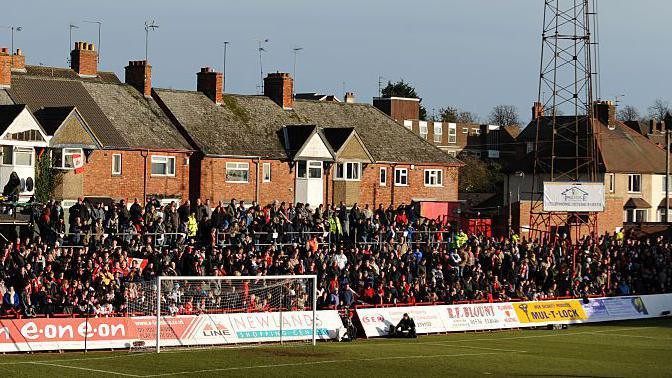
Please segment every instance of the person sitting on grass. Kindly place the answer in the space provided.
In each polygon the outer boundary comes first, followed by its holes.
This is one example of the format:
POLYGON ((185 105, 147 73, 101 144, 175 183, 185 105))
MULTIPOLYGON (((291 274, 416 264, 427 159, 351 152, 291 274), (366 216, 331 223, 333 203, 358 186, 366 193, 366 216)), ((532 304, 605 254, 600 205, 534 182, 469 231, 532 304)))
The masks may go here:
POLYGON ((394 337, 405 338, 417 338, 416 332, 416 328, 414 320, 407 314, 409 313, 404 313, 402 318, 393 331, 391 335, 394 337))

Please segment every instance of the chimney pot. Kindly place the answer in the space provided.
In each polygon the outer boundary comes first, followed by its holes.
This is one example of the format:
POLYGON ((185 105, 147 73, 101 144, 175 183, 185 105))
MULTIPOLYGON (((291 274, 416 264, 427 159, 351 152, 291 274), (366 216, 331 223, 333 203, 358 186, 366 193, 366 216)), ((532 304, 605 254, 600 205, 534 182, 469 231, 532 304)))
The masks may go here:
POLYGON ((344 102, 347 103, 354 103, 355 101, 355 96, 353 92, 346 92, 344 98, 344 102))

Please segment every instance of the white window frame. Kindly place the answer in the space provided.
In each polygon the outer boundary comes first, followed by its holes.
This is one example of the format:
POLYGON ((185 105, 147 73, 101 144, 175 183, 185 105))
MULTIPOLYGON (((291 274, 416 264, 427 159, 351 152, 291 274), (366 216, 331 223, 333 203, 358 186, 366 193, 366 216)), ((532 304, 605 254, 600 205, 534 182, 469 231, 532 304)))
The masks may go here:
POLYGON ((439 143, 442 142, 443 128, 443 126, 441 122, 435 122, 433 123, 434 141, 435 143, 439 143))
POLYGON ((71 157, 71 163, 72 162, 71 166, 67 166, 66 163, 66 156, 68 156, 72 157, 73 155, 78 154, 83 157, 83 149, 79 148, 63 148, 61 154, 61 168, 63 169, 70 170, 75 169, 74 165, 74 161, 71 157))
POLYGON ((408 168, 398 167, 397 166, 394 170, 394 185, 397 186, 409 186, 408 181, 409 183, 408 176, 408 168))
POLYGON ((443 187, 443 169, 424 169, 424 185, 427 187, 443 187))
POLYGON ((473 134, 473 135, 478 136, 482 135, 481 134, 481 129, 479 128, 473 128, 471 129, 473 134))
POLYGON ((609 193, 614 193, 615 191, 615 174, 613 173, 608 173, 607 176, 607 189, 609 193))
POLYGON ((116 153, 112 154, 111 169, 111 174, 115 176, 119 176, 122 175, 123 169, 123 161, 122 154, 116 153), (117 160, 118 158, 119 165, 118 170, 114 169, 116 168, 115 160, 117 160))
POLYGON ((631 209, 626 209, 624 212, 624 222, 633 223, 647 222, 648 220, 648 209, 643 209, 633 208, 631 209), (637 221, 637 214, 640 213, 644 213, 643 220, 639 221, 637 221), (632 213, 632 217, 628 216, 632 213))
POLYGON ((642 191, 642 175, 640 174, 629 174, 628 177, 628 193, 641 193, 642 191), (635 177, 638 177, 638 184, 639 188, 636 190, 634 189, 635 177))
POLYGON ((272 178, 271 163, 263 163, 262 166, 262 181, 265 182, 271 182, 272 178))
POLYGON ((29 167, 34 166, 35 158, 35 152, 33 148, 31 147, 20 147, 14 146, 12 149, 12 161, 11 165, 16 166, 29 167), (17 161, 17 152, 20 153, 29 153, 30 155, 30 163, 26 165, 27 164, 18 164, 17 161))
POLYGON ((427 121, 419 121, 419 132, 420 136, 424 139, 427 139, 428 133, 428 125, 427 121))
POLYGON ((174 177, 176 173, 176 159, 174 156, 156 155, 151 155, 150 172, 150 176, 170 177, 174 177), (166 173, 154 173, 151 167, 155 164, 165 164, 166 168, 166 173), (170 165, 169 161, 172 161, 172 173, 170 170, 171 165, 170 165))
POLYGON ((448 128, 448 143, 455 144, 456 142, 457 136, 457 132, 456 130, 457 128, 455 123, 449 123, 448 128))
POLYGON ((334 180, 343 181, 361 181, 362 171, 362 162, 341 162, 336 164, 335 170, 334 180))
POLYGON ((323 162, 321 161, 308 161, 307 164, 307 174, 309 179, 322 179, 323 177, 323 162), (312 177, 311 174, 311 169, 318 169, 317 165, 319 164, 319 177, 312 177))
POLYGON ((412 130, 413 121, 411 120, 404 120, 403 122, 403 126, 408 129, 411 130, 412 130))
POLYGON ((226 162, 226 183, 239 183, 244 184, 249 183, 249 162, 226 162), (233 173, 235 172, 244 172, 244 177, 239 179, 235 176, 229 177, 229 173, 233 173))
POLYGON ((462 133, 464 134, 468 134, 469 132, 469 128, 467 127, 463 127, 462 129, 462 133))
POLYGON ((379 174, 379 185, 382 186, 386 186, 387 184, 387 168, 385 167, 380 167, 379 174))

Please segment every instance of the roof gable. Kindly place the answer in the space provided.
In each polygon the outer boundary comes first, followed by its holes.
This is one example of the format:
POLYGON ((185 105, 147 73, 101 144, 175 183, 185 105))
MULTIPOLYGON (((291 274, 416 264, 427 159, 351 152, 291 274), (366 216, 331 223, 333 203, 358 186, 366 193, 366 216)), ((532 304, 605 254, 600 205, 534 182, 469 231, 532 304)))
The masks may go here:
POLYGON ((333 161, 334 157, 334 153, 324 136, 315 125, 298 125, 296 126, 286 126, 283 128, 285 137, 285 145, 289 147, 288 152, 289 157, 293 160, 314 160, 333 161), (293 150, 297 148, 295 153, 293 150))
POLYGON ((77 147, 94 149, 103 147, 93 134, 83 118, 79 113, 76 108, 73 108, 66 118, 61 123, 56 130, 53 135, 50 142, 50 146, 55 147, 77 147))
POLYGON ((37 120, 30 111, 28 107, 24 105, 18 105, 21 110, 14 116, 13 120, 6 125, 0 135, 0 139, 6 144, 25 144, 43 147, 47 146, 49 138, 37 120))
POLYGON ((370 163, 374 161, 373 158, 355 130, 351 128, 327 128, 322 130, 335 153, 335 155, 337 160, 345 160, 366 162, 370 163), (344 135, 348 136, 343 141, 342 138, 344 135), (338 135, 338 139, 334 137, 338 135), (345 132, 340 132, 342 130, 345 132))

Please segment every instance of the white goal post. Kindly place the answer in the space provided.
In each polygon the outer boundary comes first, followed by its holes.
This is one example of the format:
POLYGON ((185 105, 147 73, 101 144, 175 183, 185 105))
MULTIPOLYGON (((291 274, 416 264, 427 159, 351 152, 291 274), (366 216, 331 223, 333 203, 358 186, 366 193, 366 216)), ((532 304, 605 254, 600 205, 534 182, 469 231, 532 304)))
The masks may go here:
POLYGON ((160 276, 154 281, 137 285, 129 297, 128 306, 130 315, 153 317, 156 323, 156 353, 160 352, 162 346, 182 346, 228 344, 253 340, 263 342, 282 342, 290 340, 310 340, 315 346, 317 338, 317 275, 282 275, 278 276, 160 276), (211 336, 208 340, 195 337, 197 330, 202 335, 211 336), (183 325, 185 319, 196 324, 183 325), (242 330, 246 324, 251 327, 242 330), (303 325, 297 327, 297 322, 303 325))

